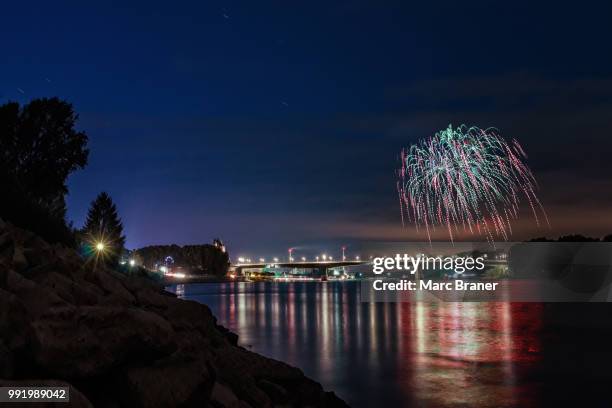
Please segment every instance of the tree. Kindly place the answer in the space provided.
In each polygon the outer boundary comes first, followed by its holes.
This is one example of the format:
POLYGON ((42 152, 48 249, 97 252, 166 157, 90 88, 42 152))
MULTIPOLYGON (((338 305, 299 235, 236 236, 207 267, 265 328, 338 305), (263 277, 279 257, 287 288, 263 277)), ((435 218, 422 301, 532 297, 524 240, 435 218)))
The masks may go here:
POLYGON ((86 221, 82 231, 83 240, 90 246, 92 252, 103 259, 110 264, 116 264, 124 248, 125 242, 125 237, 123 234, 123 226, 121 220, 118 215, 117 209, 111 198, 106 192, 101 192, 91 204, 88 213, 86 221))
POLYGON ((19 103, 8 103, 0 107, 0 152, 5 171, 12 174, 34 200, 52 210, 65 211, 64 196, 67 192, 66 180, 70 173, 87 165, 89 151, 85 148, 88 140, 86 133, 76 131, 74 127, 78 116, 74 111, 72 105, 57 98, 34 99, 20 109, 19 103))
POLYGON ((3 188, 3 197, 0 203, 0 217, 38 233, 51 242, 65 242, 71 238, 72 234, 65 221, 66 206, 64 197, 67 192, 66 180, 70 174, 86 165, 89 152, 86 147, 88 139, 86 133, 74 130, 78 116, 74 111, 72 105, 57 98, 34 99, 22 107, 18 103, 12 102, 0 106, 0 178, 3 188))
POLYGON ((558 238, 558 242, 599 242, 599 238, 586 237, 586 236, 579 234, 572 234, 570 235, 562 236, 558 238))

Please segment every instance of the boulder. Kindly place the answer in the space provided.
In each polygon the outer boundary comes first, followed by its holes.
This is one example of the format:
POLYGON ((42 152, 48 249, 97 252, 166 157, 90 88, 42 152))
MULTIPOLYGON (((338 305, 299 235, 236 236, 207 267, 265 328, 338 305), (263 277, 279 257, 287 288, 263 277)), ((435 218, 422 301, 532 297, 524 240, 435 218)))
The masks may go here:
MULTIPOLYGON (((299 369, 248 351, 238 346, 238 336, 219 325, 207 306, 196 302, 178 299, 157 284, 139 277, 128 277, 103 265, 83 260, 75 250, 57 245, 50 245, 32 233, 14 227, 0 220, 0 379, 0 384, 29 385, 59 385, 71 387, 71 407, 185 407, 198 406, 239 408, 285 406, 306 406, 321 407, 346 406, 332 393, 326 393, 319 384, 307 378, 299 369)), ((56 403, 36 406, 60 406, 56 403)))
POLYGON ((210 399, 211 392, 213 388, 214 378, 207 366, 205 361, 186 358, 177 358, 173 356, 148 366, 134 367, 127 369, 123 378, 123 385, 122 402, 125 406, 146 408, 192 406, 205 406, 210 399))
POLYGON ((32 323, 36 342, 34 356, 37 363, 53 375, 63 378, 86 378, 107 373, 111 369, 129 361, 134 362, 150 361, 172 352, 175 348, 173 329, 169 323, 157 315, 136 308, 88 306, 77 308, 73 307, 53 308, 32 323))
POLYGON ((211 405, 218 408, 241 408, 241 402, 238 398, 229 387, 218 382, 215 382, 212 390, 211 399, 211 405))

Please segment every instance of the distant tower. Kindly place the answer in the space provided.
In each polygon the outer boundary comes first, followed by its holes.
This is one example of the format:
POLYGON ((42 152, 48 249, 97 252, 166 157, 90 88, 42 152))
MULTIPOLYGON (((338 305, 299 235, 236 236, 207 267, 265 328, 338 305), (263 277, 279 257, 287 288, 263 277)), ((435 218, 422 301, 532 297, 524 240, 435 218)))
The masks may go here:
POLYGON ((226 248, 225 246, 221 240, 217 238, 213 240, 213 245, 214 247, 219 249, 224 253, 226 252, 226 248))

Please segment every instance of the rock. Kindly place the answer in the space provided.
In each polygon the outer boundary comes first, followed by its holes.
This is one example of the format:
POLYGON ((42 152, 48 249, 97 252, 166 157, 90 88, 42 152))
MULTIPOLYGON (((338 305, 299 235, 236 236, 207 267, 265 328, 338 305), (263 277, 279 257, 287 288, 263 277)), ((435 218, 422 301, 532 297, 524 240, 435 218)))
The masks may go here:
POLYGON ((290 401, 289 394, 286 389, 285 389, 279 385, 265 379, 261 379, 261 380, 257 382, 258 387, 264 391, 272 400, 276 404, 285 404, 290 401))
POLYGON ((172 357, 166 360, 160 361, 151 366, 130 368, 125 375, 125 393, 123 393, 124 402, 126 406, 147 408, 162 407, 197 406, 205 406, 210 399, 211 392, 213 388, 214 378, 206 366, 206 362, 199 360, 180 360, 172 357))
POLYGON ((216 320, 207 306, 193 301, 177 299, 178 298, 169 298, 167 301, 167 309, 160 312, 165 318, 171 322, 174 327, 183 330, 196 330, 203 334, 211 336, 218 343, 222 343, 224 338, 216 329, 216 320))
POLYGON ((159 316, 142 310, 117 307, 86 306, 78 308, 70 307, 52 309, 32 323, 37 343, 34 356, 38 364, 56 376, 68 378, 77 377, 89 377, 106 373, 111 369, 128 361, 136 362, 154 359, 172 352, 176 348, 172 340, 174 333, 170 324, 159 316))
POLYGON ((16 247, 13 253, 12 265, 15 270, 20 271, 21 271, 27 268, 28 264, 28 262, 25 256, 22 248, 16 247))
POLYGON ((231 345, 236 346, 238 345, 239 336, 235 333, 232 332, 228 329, 220 325, 215 326, 219 332, 220 331, 225 337, 231 345))
POLYGON ((6 278, 6 289, 18 297, 29 313, 33 316, 37 316, 51 309, 61 307, 69 307, 70 304, 57 295, 52 288, 39 285, 33 281, 23 277, 24 276, 12 270, 8 270, 6 278))
POLYGON ((241 406, 240 400, 236 396, 229 387, 218 382, 215 382, 212 390, 211 399, 211 403, 214 407, 223 408, 240 408, 241 406))
POLYGON ((168 308, 169 297, 163 295, 153 288, 147 287, 142 287, 131 291, 136 300, 140 305, 150 308, 161 310, 168 308))
POLYGON ((303 406, 322 407, 345 406, 333 393, 325 393, 320 384, 309 379, 298 369, 278 361, 266 358, 237 346, 238 336, 219 325, 207 306, 196 302, 183 300, 165 292, 159 285, 138 277, 127 277, 102 265, 85 262, 75 250, 57 245, 52 246, 33 234, 0 221, 0 379, 0 384, 41 385, 61 384, 71 387, 71 406, 82 407, 151 407, 196 406, 241 408, 283 406, 303 406), (71 386, 77 384, 82 393, 71 386))
POLYGON ((115 276, 104 271, 102 268, 94 267, 85 277, 86 280, 102 289, 107 297, 106 302, 110 305, 114 304, 131 305, 136 303, 136 299, 134 297, 121 283, 115 276))
POLYGON ((0 339, 9 350, 19 350, 23 349, 27 346, 32 333, 31 328, 23 323, 31 320, 24 305, 17 296, 4 290, 0 289, 0 339))
POLYGON ((2 234, 0 231, 0 261, 4 260, 11 261, 6 263, 8 264, 12 263, 12 259, 13 254, 14 250, 14 243, 11 235, 8 231, 2 234))
POLYGON ((0 378, 11 378, 14 374, 14 359, 15 361, 14 354, 8 348, 0 338, 0 378))

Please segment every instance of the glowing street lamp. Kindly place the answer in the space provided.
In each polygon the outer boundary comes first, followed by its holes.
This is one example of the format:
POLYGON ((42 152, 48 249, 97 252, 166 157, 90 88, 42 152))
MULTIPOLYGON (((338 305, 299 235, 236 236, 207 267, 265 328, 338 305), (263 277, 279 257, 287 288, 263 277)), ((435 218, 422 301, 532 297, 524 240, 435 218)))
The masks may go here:
POLYGON ((289 262, 292 262, 293 260, 293 256, 292 258, 293 249, 295 248, 289 248, 288 251, 289 258, 289 262))
POLYGON ((129 261, 129 265, 132 267, 135 266, 135 261, 134 259, 130 259, 129 261))
POLYGON ((273 259, 274 262, 278 262, 280 260, 276 257, 274 258, 273 259))
POLYGON ((325 254, 322 255, 322 260, 325 261, 326 261, 327 257, 327 255, 325 254))
POLYGON ((302 262, 305 262, 306 261, 306 257, 301 257, 302 262))
POLYGON ((319 256, 316 256, 315 258, 318 263, 319 260, 319 256))
POLYGON ((103 252, 105 250, 106 246, 103 242, 97 242, 95 246, 96 251, 101 252, 103 252))
POLYGON ((358 256, 355 256, 355 260, 358 261, 360 260, 360 256, 356 255, 358 256))
POLYGON ((259 258, 259 262, 264 263, 265 262, 265 258, 259 258))
POLYGON ((347 246, 342 246, 342 261, 345 261, 346 259, 345 253, 346 247, 347 246))

